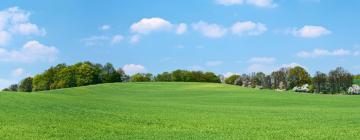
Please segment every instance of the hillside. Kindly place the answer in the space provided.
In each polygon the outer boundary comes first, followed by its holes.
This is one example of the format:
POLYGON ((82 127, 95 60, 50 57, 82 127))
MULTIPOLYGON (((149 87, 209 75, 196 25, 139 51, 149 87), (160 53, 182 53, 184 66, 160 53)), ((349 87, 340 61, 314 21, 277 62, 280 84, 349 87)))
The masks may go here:
POLYGON ((5 139, 129 139, 238 139, 245 138, 262 139, 266 138, 281 139, 360 139, 360 96, 324 95, 303 94, 286 92, 278 92, 270 90, 258 90, 220 84, 198 83, 153 83, 125 83, 103 84, 76 88, 30 93, 0 93, 0 138, 5 139))

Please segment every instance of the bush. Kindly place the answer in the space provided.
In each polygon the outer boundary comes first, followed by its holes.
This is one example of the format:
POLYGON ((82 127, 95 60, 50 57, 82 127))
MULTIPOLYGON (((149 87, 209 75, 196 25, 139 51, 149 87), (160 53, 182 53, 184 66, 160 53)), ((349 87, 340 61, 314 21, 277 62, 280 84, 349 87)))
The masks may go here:
POLYGON ((356 94, 356 95, 360 94, 360 86, 358 85, 352 85, 352 86, 348 88, 347 93, 350 94, 356 94))
POLYGON ((293 89, 293 91, 298 92, 309 92, 310 90, 310 88, 308 84, 304 84, 303 86, 295 86, 293 89))

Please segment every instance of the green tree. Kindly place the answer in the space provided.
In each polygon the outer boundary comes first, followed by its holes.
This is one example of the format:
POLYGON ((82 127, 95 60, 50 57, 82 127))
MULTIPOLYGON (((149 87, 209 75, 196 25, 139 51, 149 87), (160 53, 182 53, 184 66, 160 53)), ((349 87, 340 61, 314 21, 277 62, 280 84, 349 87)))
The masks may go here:
POLYGON ((122 82, 121 81, 122 74, 121 76, 120 73, 117 72, 111 63, 107 63, 103 66, 100 76, 103 83, 122 82))
POLYGON ((339 67, 334 70, 330 71, 328 77, 329 78, 330 90, 331 93, 335 93, 346 92, 349 87, 352 86, 353 81, 353 77, 352 76, 349 72, 345 70, 341 67, 339 67))
POLYGON ((311 82, 311 78, 307 71, 303 68, 299 66, 297 66, 293 68, 290 68, 288 78, 289 88, 291 89, 297 86, 299 87, 304 85, 305 84, 310 84, 311 82))
POLYGON ((32 77, 28 77, 24 79, 20 82, 19 89, 19 91, 24 92, 31 92, 32 90, 32 85, 33 79, 32 77))
POLYGON ((166 82, 168 82, 173 81, 172 76, 172 74, 168 72, 164 72, 160 74, 159 74, 155 77, 155 81, 166 82))
POLYGON ((18 84, 13 84, 8 87, 9 91, 16 92, 18 91, 18 84))
POLYGON ((82 64, 76 68, 76 76, 75 74, 76 80, 76 85, 78 86, 82 86, 89 85, 97 83, 95 82, 97 77, 96 78, 96 73, 94 69, 91 65, 87 63, 84 63, 82 64))
POLYGON ((234 74, 235 75, 232 75, 229 77, 225 79, 225 82, 226 84, 230 84, 234 85, 236 80, 242 76, 238 75, 234 74))
POLYGON ((317 71, 313 78, 313 85, 315 89, 315 92, 318 93, 326 93, 327 91, 327 81, 328 79, 326 74, 321 72, 317 71))
POLYGON ((135 74, 130 77, 130 81, 133 82, 150 82, 152 79, 152 74, 148 73, 144 74, 145 73, 138 73, 136 74, 135 74))

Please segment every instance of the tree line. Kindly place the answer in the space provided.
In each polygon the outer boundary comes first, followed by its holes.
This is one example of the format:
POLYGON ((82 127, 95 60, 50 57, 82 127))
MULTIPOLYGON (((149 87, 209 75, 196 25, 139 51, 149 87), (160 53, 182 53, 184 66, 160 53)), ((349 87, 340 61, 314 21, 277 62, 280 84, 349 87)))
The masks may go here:
POLYGON ((220 80, 218 76, 211 72, 193 71, 180 70, 176 70, 172 72, 165 72, 154 76, 150 73, 138 73, 131 76, 125 74, 125 73, 121 68, 115 69, 111 63, 106 63, 105 65, 92 63, 87 61, 86 62, 82 62, 71 65, 59 64, 44 71, 43 73, 35 75, 34 77, 29 77, 25 78, 18 83, 20 84, 13 84, 6 88, 2 91, 18 91, 25 92, 40 91, 56 89, 75 87, 98 84, 104 83, 125 82, 149 82, 153 81, 166 82, 174 81, 183 82, 207 82, 220 83, 220 80))
POLYGON ((348 93, 348 89, 353 86, 353 80, 360 76, 354 76, 350 73, 341 67, 337 67, 336 69, 330 71, 328 74, 317 71, 312 78, 310 75, 305 69, 299 66, 297 66, 292 68, 288 67, 281 68, 275 71, 268 75, 262 72, 247 74, 238 75, 236 74, 224 79, 224 83, 248 87, 266 89, 288 90, 292 90, 301 92, 318 93, 328 94, 329 93, 333 94, 338 93, 348 93))
MULTIPOLYGON (((225 78, 224 76, 216 74, 212 72, 193 71, 183 70, 177 70, 170 72, 165 72, 155 75, 155 76, 150 73, 138 73, 131 76, 125 74, 125 73, 121 68, 115 69, 111 63, 102 64, 92 63, 87 61, 71 65, 61 64, 51 67, 40 74, 30 77, 25 78, 18 84, 13 84, 3 90, 6 91, 13 91, 30 92, 83 86, 103 83, 126 82, 200 82, 223 83, 247 87, 263 89, 292 90, 302 92, 331 94, 338 93, 346 93, 353 86, 353 82, 360 79, 360 75, 353 76, 351 73, 340 67, 330 71, 328 74, 317 71, 313 77, 303 68, 299 66, 293 67, 286 67, 276 70, 269 74, 259 72, 248 74, 235 74, 225 78)), ((354 87, 355 92, 359 87, 354 87)))

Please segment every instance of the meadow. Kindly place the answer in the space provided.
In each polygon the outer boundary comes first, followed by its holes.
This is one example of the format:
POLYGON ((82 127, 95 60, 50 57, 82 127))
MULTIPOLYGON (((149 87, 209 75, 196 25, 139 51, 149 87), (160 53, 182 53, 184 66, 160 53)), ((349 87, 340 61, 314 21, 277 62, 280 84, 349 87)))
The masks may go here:
POLYGON ((146 83, 119 83, 103 84, 72 88, 29 93, 0 92, 0 139, 7 139, 132 139, 232 139, 360 139, 360 96, 313 94, 286 92, 280 92, 272 90, 262 90, 222 84, 206 83, 151 82, 146 83))

